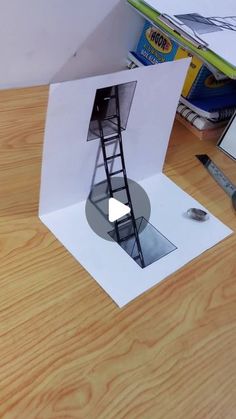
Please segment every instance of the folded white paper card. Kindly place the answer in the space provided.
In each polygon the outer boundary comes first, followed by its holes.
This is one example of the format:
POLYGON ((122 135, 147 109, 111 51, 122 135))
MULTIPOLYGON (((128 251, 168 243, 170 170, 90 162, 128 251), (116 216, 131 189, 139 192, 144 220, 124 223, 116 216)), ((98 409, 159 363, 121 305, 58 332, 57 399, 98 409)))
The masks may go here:
MULTIPOLYGON (((231 230, 211 215, 207 221, 201 223, 186 217, 186 210, 191 207, 204 208, 165 176, 162 171, 170 134, 180 93, 190 60, 180 60, 156 66, 152 66, 69 82, 52 85, 50 91, 46 125, 43 158, 39 216, 42 221, 120 307, 127 303, 156 284, 194 258, 231 234, 231 230), (105 88, 124 85, 133 88, 132 98, 125 127, 122 132, 124 155, 128 177, 142 187, 149 199, 151 210, 148 226, 143 230, 149 232, 149 246, 152 252, 161 235, 166 240, 168 252, 157 260, 149 262, 143 269, 132 258, 114 239, 106 240, 94 232, 87 220, 86 213, 87 198, 90 194, 92 185, 99 184, 106 179, 103 160, 98 161, 100 141, 93 132, 89 135, 89 125, 95 112, 94 103, 97 92, 105 88)), ((123 105, 128 106, 127 95, 123 105)))

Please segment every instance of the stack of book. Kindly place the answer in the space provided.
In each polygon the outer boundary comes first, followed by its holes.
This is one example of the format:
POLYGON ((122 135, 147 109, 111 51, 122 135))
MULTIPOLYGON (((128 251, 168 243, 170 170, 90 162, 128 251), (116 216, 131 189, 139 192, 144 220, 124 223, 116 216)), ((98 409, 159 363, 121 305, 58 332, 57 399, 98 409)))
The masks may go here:
POLYGON ((178 43, 155 24, 146 21, 135 51, 131 51, 128 56, 128 67, 131 68, 138 66, 158 64, 163 62, 176 60, 187 57, 191 57, 191 62, 185 82, 177 111, 177 119, 201 139, 219 138, 226 125, 236 109, 236 81, 231 79, 215 67, 197 56, 178 43))
POLYGON ((198 99, 191 101, 181 97, 177 110, 177 119, 181 122, 197 136, 201 139, 207 139, 214 138, 218 139, 221 135, 230 118, 235 112, 235 106, 229 106, 228 104, 225 106, 226 99, 223 95, 220 100, 219 97, 216 102, 215 98, 202 99, 198 99))

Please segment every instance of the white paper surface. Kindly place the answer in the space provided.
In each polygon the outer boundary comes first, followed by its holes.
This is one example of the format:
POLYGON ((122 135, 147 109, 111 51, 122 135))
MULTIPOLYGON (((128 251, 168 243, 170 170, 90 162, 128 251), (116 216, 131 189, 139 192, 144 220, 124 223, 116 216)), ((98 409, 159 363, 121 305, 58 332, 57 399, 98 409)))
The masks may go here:
MULTIPOLYGON (((201 223, 186 218, 185 213, 191 207, 203 207, 162 174, 164 160, 177 105, 189 60, 179 60, 155 66, 150 66, 108 75, 54 85, 50 89, 43 157, 40 204, 40 217, 43 222, 69 251, 84 267, 117 304, 121 307, 171 274, 212 246, 229 235, 232 231, 211 215, 207 222, 201 223), (124 150, 128 177, 140 183, 147 193, 151 203, 151 212, 150 223, 178 248, 174 251, 146 268, 142 269, 134 261, 116 242, 103 240, 92 231, 86 219, 85 210, 85 201, 90 192, 99 140, 87 141, 87 133, 96 90, 98 88, 124 83, 135 80, 137 84, 126 130, 123 135, 124 150)), ((97 182, 105 179, 104 166, 96 179, 97 182)))
POLYGON ((85 202, 80 203, 39 217, 68 250, 83 266, 120 307, 126 304, 149 289, 199 255, 231 234, 231 230, 211 215, 208 221, 202 223, 189 219, 184 215, 187 209, 193 207, 204 209, 200 204, 179 188, 163 174, 158 174, 153 177, 146 179, 140 183, 148 194, 152 207, 150 222, 166 237, 177 246, 176 250, 142 270, 117 243, 101 239, 90 229, 85 216, 85 202))
MULTIPOLYGON (((197 13, 205 17, 219 17, 236 16, 236 2, 233 0, 218 1, 206 0, 200 0, 196 2, 195 0, 182 0, 179 2, 171 0, 149 0, 144 2, 148 4, 148 5, 162 14, 166 14, 172 17, 180 14, 197 13)), ((236 31, 225 29, 221 31, 203 34, 199 37, 208 44, 208 48, 234 66, 236 66, 236 51, 235 47, 236 39, 236 31)), ((194 37, 194 33, 185 26, 185 30, 194 37)), ((178 22, 178 21, 175 17, 175 21, 178 22)))
POLYGON ((170 15, 182 14, 187 13, 198 13, 204 16, 220 16, 224 15, 227 16, 231 16, 235 14, 236 7, 234 0, 226 0, 223 2, 213 2, 210 0, 198 0, 197 2, 192 0, 182 0, 181 2, 170 0, 146 0, 144 2, 154 9, 161 13, 166 13, 170 15))
POLYGON ((0 88, 22 87, 74 79, 125 69, 127 52, 134 48, 143 25, 143 19, 127 4, 126 0, 0 0, 0 45, 1 55, 0 78, 0 88))

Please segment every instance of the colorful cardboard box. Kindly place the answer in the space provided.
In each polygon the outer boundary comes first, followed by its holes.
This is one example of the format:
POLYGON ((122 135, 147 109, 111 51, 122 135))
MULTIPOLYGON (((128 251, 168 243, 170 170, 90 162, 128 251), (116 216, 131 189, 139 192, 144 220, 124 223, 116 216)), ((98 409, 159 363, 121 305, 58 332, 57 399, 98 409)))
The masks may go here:
POLYGON ((236 81, 230 79, 216 80, 212 73, 200 59, 190 53, 182 47, 175 41, 166 36, 166 34, 157 27, 152 25, 147 21, 144 26, 140 39, 137 46, 136 52, 144 64, 148 65, 181 59, 182 58, 191 57, 192 59, 183 88, 182 94, 185 98, 190 99, 229 94, 236 90, 236 81))

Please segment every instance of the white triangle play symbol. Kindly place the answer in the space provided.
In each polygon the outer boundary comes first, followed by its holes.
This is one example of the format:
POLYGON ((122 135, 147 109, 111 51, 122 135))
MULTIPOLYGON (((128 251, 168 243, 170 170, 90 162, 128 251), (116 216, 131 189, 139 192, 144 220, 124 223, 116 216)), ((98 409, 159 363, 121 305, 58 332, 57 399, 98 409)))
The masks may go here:
POLYGON ((110 222, 114 222, 118 220, 120 218, 126 215, 131 211, 130 207, 129 207, 118 200, 114 198, 110 198, 109 200, 108 209, 108 217, 110 222))

